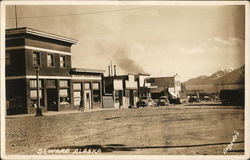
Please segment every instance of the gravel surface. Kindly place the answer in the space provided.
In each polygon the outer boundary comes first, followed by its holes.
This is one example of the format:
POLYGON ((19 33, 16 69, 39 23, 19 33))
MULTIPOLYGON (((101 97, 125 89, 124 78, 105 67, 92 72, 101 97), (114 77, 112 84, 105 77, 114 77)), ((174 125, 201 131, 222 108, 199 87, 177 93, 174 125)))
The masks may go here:
POLYGON ((233 106, 222 106, 218 104, 208 103, 198 103, 200 104, 180 105, 142 108, 107 110, 91 112, 78 112, 67 114, 46 114, 42 117, 24 116, 12 116, 6 118, 6 150, 7 154, 37 154, 42 152, 42 154, 91 154, 84 151, 89 150, 93 154, 128 154, 132 155, 137 154, 147 155, 151 154, 158 155, 224 155, 223 149, 227 148, 235 135, 235 133, 239 133, 234 140, 231 151, 225 153, 228 155, 240 155, 244 154, 244 108, 233 106), (54 149, 59 152, 50 151, 54 149), (65 152, 66 148, 69 152, 65 152))

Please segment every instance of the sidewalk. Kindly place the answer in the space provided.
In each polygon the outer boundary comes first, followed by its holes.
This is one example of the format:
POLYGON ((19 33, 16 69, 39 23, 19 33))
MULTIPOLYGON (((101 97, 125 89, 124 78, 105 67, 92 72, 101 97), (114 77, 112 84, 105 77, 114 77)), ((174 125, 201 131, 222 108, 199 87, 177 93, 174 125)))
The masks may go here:
MULTIPOLYGON (((43 116, 51 116, 63 114, 73 114, 80 113, 93 112, 100 111, 113 110, 120 109, 118 108, 97 108, 99 109, 95 109, 80 111, 76 110, 60 111, 48 111, 43 113, 43 116)), ((31 114, 24 114, 14 115, 10 115, 6 116, 7 120, 9 118, 13 118, 28 117, 35 117, 35 113, 31 114)))

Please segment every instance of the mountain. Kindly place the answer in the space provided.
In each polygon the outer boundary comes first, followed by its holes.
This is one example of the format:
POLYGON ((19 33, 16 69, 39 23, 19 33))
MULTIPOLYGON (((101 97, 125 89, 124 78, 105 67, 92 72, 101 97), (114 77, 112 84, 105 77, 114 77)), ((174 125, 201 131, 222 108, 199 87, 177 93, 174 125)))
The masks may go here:
POLYGON ((232 72, 232 69, 222 69, 224 70, 219 70, 211 75, 209 76, 200 76, 196 78, 191 79, 185 82, 185 85, 199 85, 208 84, 212 84, 218 79, 231 72, 232 72))

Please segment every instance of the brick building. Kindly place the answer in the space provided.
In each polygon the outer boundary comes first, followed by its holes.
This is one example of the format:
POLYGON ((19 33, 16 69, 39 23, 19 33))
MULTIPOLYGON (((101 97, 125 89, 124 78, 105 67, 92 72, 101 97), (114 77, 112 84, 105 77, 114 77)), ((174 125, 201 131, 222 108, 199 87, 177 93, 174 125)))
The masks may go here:
POLYGON ((7 29, 6 32, 6 100, 7 114, 35 113, 35 108, 31 106, 33 103, 37 103, 37 90, 39 90, 39 102, 43 112, 50 111, 73 110, 79 102, 79 98, 84 101, 87 108, 91 109, 95 106, 101 107, 102 102, 101 93, 102 84, 101 81, 102 71, 81 69, 71 69, 71 46, 77 43, 77 40, 28 28, 23 28, 7 29), (39 89, 37 87, 37 74, 39 79, 39 89))

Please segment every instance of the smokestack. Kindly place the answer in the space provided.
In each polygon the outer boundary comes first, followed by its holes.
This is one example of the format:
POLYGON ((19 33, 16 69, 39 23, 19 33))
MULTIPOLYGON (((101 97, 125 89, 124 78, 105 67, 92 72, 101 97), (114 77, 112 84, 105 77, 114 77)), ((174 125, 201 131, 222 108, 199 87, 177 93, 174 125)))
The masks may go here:
POLYGON ((114 65, 114 76, 116 76, 116 65, 114 65))
POLYGON ((110 66, 111 72, 111 76, 113 76, 113 70, 112 59, 111 62, 110 66))
POLYGON ((110 66, 108 66, 108 70, 109 76, 110 78, 110 66))

